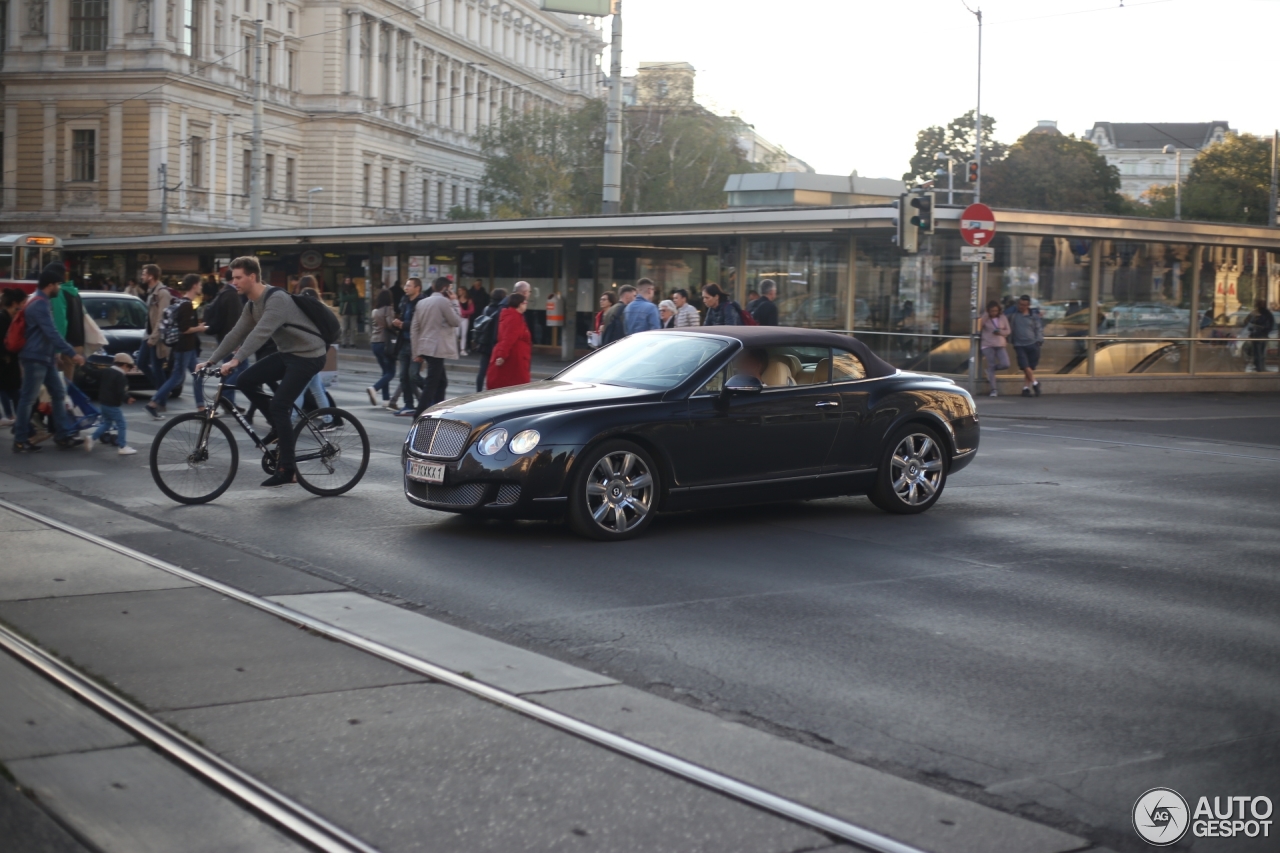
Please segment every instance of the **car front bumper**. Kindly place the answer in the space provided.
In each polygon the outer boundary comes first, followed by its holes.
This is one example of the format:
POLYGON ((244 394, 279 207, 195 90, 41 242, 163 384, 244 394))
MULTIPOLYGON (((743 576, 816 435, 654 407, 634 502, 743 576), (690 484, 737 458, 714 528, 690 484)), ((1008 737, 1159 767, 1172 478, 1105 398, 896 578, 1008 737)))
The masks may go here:
POLYGON ((459 459, 449 460, 429 457, 411 450, 407 444, 402 451, 402 477, 405 496, 413 504, 431 509, 499 518, 555 518, 563 515, 567 507, 567 475, 580 448, 572 446, 546 446, 518 456, 505 449, 492 456, 481 456, 472 446, 459 459), (439 485, 409 478, 409 458, 445 465, 444 482, 439 485))

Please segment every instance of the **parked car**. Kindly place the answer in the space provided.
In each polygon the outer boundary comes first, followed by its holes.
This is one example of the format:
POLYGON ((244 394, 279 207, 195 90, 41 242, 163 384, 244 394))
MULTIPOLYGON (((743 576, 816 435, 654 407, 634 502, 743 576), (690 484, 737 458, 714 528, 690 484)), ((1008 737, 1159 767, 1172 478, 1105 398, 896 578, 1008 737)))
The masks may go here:
POLYGON ((949 379, 897 370, 854 338, 821 330, 745 326, 654 331, 633 335, 598 350, 547 381, 452 399, 427 410, 413 425, 402 449, 404 491, 412 504, 445 511, 506 518, 566 518, 577 533, 600 540, 623 540, 644 531, 657 512, 865 493, 884 511, 907 514, 925 511, 940 497, 948 476, 966 467, 978 451, 978 419, 971 396, 949 379))
MULTIPOLYGON (((136 356, 146 336, 147 308, 144 301, 130 294, 99 291, 81 291, 81 299, 86 313, 100 328, 107 342, 98 352, 86 354, 86 364, 77 372, 76 383, 90 396, 95 398, 101 370, 110 369, 115 354, 123 352, 136 356)), ((156 388, 147 375, 135 366, 128 371, 129 391, 152 391, 156 388)), ((183 389, 181 384, 172 396, 179 397, 183 389)))

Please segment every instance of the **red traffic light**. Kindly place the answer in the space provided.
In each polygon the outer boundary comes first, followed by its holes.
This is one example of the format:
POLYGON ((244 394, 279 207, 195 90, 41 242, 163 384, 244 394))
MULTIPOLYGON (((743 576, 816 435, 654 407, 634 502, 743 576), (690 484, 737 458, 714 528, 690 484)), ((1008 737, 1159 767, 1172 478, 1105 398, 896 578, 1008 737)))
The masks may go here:
POLYGON ((967 162, 967 168, 968 182, 972 184, 976 184, 978 180, 979 170, 979 164, 977 160, 973 160, 967 162))

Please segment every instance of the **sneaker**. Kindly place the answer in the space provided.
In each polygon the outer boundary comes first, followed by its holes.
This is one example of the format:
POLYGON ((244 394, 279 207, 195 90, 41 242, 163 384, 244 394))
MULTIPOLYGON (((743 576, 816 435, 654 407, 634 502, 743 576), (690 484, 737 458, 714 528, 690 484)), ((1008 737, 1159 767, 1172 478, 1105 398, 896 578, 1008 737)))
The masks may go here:
POLYGON ((11 426, 15 423, 15 418, 4 417, 0 417, 0 428, 11 426))
POLYGON ((415 413, 416 410, 413 408, 403 408, 395 412, 395 415, 399 417, 412 417, 415 413))
POLYGON ((129 456, 134 455, 137 453, 136 449, 126 445, 119 448, 116 455, 123 456, 129 456))
POLYGON ((1032 389, 1035 397, 1039 397, 1041 394, 1041 390, 1040 383, 1037 381, 1033 383, 1032 389))
POLYGON ((1029 397, 1033 396, 1031 388, 1025 386, 1022 390, 1021 395, 1024 397, 1029 397))
POLYGON ((371 386, 366 388, 366 391, 372 406, 376 407, 380 405, 378 401, 376 389, 371 386))
POLYGON ((94 442, 92 436, 86 435, 83 440, 83 447, 86 452, 90 452, 93 450, 94 442))
POLYGON ((293 472, 285 471, 279 471, 260 484, 262 487, 273 488, 291 484, 295 481, 293 472))
POLYGON ((14 453, 29 453, 38 452, 42 450, 41 446, 28 442, 14 442, 12 449, 14 453))
POLYGON ((67 450, 83 446, 81 438, 77 435, 65 438, 55 439, 56 446, 61 450, 67 450))
POLYGON ((156 420, 163 419, 163 416, 158 408, 149 402, 144 407, 147 412, 156 420))
POLYGON ((989 394, 990 397, 998 397, 999 395, 997 390, 992 390, 989 394))

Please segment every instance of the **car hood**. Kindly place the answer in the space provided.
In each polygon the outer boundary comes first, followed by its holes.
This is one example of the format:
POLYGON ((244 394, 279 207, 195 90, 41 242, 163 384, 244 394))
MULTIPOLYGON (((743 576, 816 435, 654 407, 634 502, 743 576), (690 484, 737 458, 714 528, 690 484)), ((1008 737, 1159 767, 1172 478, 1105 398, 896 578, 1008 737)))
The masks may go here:
POLYGON ((104 329, 103 335, 107 342, 103 348, 108 353, 113 355, 122 352, 133 354, 137 350, 147 335, 146 330, 123 329, 104 329))
POLYGON ((546 380, 526 385, 500 389, 450 399, 428 410, 430 414, 440 417, 464 420, 474 425, 553 411, 568 410, 599 405, 610 405, 660 399, 663 392, 614 385, 546 380))

